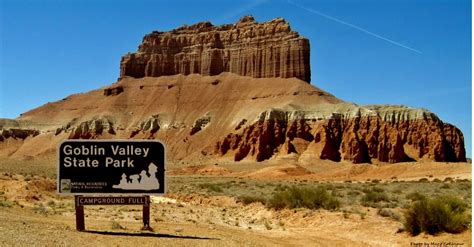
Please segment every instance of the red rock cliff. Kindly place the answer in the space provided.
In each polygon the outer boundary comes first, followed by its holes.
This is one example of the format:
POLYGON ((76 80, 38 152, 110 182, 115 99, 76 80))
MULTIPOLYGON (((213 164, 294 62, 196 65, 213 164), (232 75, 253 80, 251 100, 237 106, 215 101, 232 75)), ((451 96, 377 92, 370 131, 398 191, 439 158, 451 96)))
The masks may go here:
POLYGON ((343 111, 333 108, 334 112, 328 115, 318 112, 291 112, 276 110, 272 110, 262 113, 257 121, 239 132, 230 134, 217 144, 215 150, 216 154, 224 155, 228 154, 233 155, 235 161, 239 161, 245 158, 249 158, 261 161, 268 159, 278 154, 288 154, 292 153, 313 159, 327 159, 335 161, 346 160, 355 163, 370 163, 373 159, 385 162, 393 163, 420 160, 449 161, 453 162, 466 161, 463 136, 460 130, 452 125, 444 123, 434 114, 425 110, 408 108, 401 106, 368 106, 363 108, 351 107, 343 111))
POLYGON ((145 36, 137 52, 123 55, 120 66, 120 77, 130 76, 135 78, 148 77, 156 77, 164 75, 187 74, 197 73, 203 75, 215 75, 225 72, 231 72, 240 75, 258 78, 275 77, 288 78, 295 77, 306 82, 310 82, 310 64, 309 59, 310 49, 308 39, 302 37, 296 32, 292 31, 288 23, 284 19, 279 18, 263 23, 257 23, 252 16, 241 17, 238 23, 219 26, 214 26, 209 22, 203 22, 189 26, 184 26, 168 32, 153 32, 145 36))

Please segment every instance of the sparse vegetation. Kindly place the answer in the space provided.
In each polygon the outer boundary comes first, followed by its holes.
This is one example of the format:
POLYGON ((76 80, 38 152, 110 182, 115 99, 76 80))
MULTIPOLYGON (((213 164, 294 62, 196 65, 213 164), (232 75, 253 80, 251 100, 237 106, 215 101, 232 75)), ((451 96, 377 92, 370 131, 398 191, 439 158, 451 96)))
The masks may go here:
POLYGON ((0 207, 11 207, 13 204, 14 203, 8 200, 3 197, 0 197, 0 207))
POLYGON ((35 213, 46 215, 48 214, 48 210, 44 205, 43 203, 36 203, 33 209, 35 213))
POLYGON ((448 184, 444 184, 439 188, 444 189, 449 189, 452 187, 448 184))
POLYGON ((444 182, 453 182, 453 178, 449 177, 446 177, 444 180, 444 182))
POLYGON ((221 184, 209 183, 202 183, 204 184, 200 184, 199 187, 203 189, 207 189, 209 193, 210 192, 221 192, 223 191, 220 185, 221 184))
POLYGON ((459 233, 468 228, 469 220, 465 213, 467 206, 462 200, 452 196, 442 196, 434 199, 423 198, 414 202, 406 212, 404 225, 406 230, 412 234, 417 235, 422 232, 426 232, 429 234, 435 234, 440 232, 459 233))
POLYGON ((301 188, 295 187, 291 187, 290 189, 283 191, 275 193, 271 199, 268 202, 267 206, 271 208, 277 209, 290 208, 302 208, 317 209, 321 208, 329 210, 334 210, 340 207, 340 201, 335 197, 330 194, 325 188, 321 187, 313 188, 305 187, 301 188))
POLYGON ((266 198, 257 196, 245 195, 244 196, 240 196, 237 198, 239 202, 241 202, 245 205, 251 204, 252 203, 259 202, 265 205, 267 201, 266 198))
POLYGON ((424 199, 427 197, 417 192, 413 192, 411 193, 407 195, 406 194, 406 198, 413 201, 417 201, 423 199, 424 199))
POLYGON ((119 225, 121 224, 115 221, 112 221, 111 224, 111 228, 114 230, 122 230, 127 229, 121 225, 119 225))
POLYGON ((386 217, 391 218, 397 221, 399 221, 401 218, 401 216, 397 213, 394 211, 390 209, 384 208, 379 208, 377 212, 377 214, 383 217, 386 217))
POLYGON ((374 207, 375 208, 379 206, 378 202, 388 202, 390 201, 388 195, 381 189, 377 187, 374 187, 370 190, 364 190, 365 194, 361 199, 361 204, 364 206, 370 207, 374 207))
POLYGON ((271 223, 267 220, 265 220, 264 223, 265 228, 268 230, 272 230, 272 228, 271 223))

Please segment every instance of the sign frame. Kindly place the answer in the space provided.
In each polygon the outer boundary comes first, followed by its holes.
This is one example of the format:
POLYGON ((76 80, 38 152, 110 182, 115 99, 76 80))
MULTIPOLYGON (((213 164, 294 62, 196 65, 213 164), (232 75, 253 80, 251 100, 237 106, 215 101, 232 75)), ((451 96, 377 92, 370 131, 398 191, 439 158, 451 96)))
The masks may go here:
POLYGON ((58 160, 57 165, 57 174, 56 178, 57 180, 56 187, 56 192, 61 196, 95 196, 104 197, 108 196, 112 197, 129 196, 151 196, 149 195, 157 196, 161 196, 166 194, 167 185, 166 180, 166 146, 162 141, 158 140, 150 139, 151 140, 145 139, 67 139, 62 141, 58 144, 57 153, 58 160), (164 188, 162 193, 161 193, 142 191, 144 192, 122 192, 118 193, 104 192, 90 192, 92 193, 84 192, 61 192, 61 188, 60 169, 62 162, 61 158, 60 160, 62 150, 61 149, 64 143, 69 142, 91 142, 108 143, 115 142, 119 143, 124 142, 132 143, 137 142, 155 142, 160 144, 163 148, 163 184, 159 185, 164 188))

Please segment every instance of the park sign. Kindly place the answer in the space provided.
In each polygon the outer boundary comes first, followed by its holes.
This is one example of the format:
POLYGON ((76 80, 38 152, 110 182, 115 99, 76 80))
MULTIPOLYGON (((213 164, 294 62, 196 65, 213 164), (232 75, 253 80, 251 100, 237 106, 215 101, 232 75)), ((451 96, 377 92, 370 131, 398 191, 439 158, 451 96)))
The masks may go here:
POLYGON ((59 153, 58 172, 58 193, 65 195, 78 195, 91 194, 95 195, 130 194, 141 195, 160 194, 164 194, 165 190, 165 148, 162 142, 151 140, 67 140, 60 144, 58 149, 59 153))

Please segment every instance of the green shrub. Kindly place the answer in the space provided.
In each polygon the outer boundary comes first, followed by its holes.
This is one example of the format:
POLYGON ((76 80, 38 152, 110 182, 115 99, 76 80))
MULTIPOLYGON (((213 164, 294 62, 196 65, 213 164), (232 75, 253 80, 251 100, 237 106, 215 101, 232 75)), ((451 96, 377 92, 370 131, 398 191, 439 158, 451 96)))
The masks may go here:
POLYGON ((239 202, 243 203, 245 205, 251 204, 252 203, 259 202, 265 205, 266 201, 266 199, 262 197, 254 196, 253 196, 244 195, 237 198, 239 202))
POLYGON ((407 195, 406 194, 406 199, 409 199, 413 201, 417 201, 423 199, 427 198, 426 197, 418 192, 413 192, 411 193, 407 195))
POLYGON ((374 192, 379 192, 377 193, 384 192, 384 189, 379 187, 373 187, 372 190, 374 192))
POLYGON ((396 213, 392 210, 385 208, 379 208, 377 212, 377 214, 383 217, 386 217, 391 218, 398 221, 401 219, 400 215, 396 213))
POLYGON ((361 192, 356 190, 352 190, 348 192, 347 191, 347 195, 355 197, 356 196, 361 194, 361 192))
POLYGON ((444 184, 439 188, 444 189, 449 189, 452 187, 450 185, 445 183, 446 184, 444 184))
POLYGON ((267 204, 268 207, 276 209, 290 208, 302 208, 317 209, 321 208, 329 210, 333 210, 340 207, 340 201, 329 193, 326 189, 322 187, 312 188, 305 187, 301 188, 296 187, 292 187, 287 190, 278 192, 273 195, 270 199, 267 204))
POLYGON ((121 225, 117 222, 116 221, 112 221, 111 226, 112 229, 117 230, 122 230, 127 229, 121 225))
POLYGON ((12 202, 2 197, 0 197, 0 207, 10 207, 14 204, 12 202))
POLYGON ((405 213, 405 220, 404 225, 406 230, 412 234, 417 235, 422 232, 426 232, 432 235, 439 232, 459 233, 467 229, 469 223, 469 219, 465 214, 468 205, 456 197, 450 196, 443 196, 432 199, 423 198, 414 202, 411 206, 405 213))
POLYGON ((48 214, 48 209, 41 203, 35 203, 35 205, 33 209, 35 213, 41 214, 45 215, 48 214))
POLYGON ((370 190, 364 193, 366 194, 361 198, 361 204, 364 206, 373 207, 377 207, 379 202, 388 202, 390 201, 388 196, 385 192, 375 189, 375 186, 374 189, 376 190, 370 190))
POLYGON ((220 185, 220 184, 207 183, 204 183, 199 185, 199 187, 202 189, 206 189, 210 192, 221 192, 223 191, 220 185))
POLYGON ((446 177, 444 180, 444 182, 453 182, 453 178, 449 177, 446 177))

